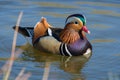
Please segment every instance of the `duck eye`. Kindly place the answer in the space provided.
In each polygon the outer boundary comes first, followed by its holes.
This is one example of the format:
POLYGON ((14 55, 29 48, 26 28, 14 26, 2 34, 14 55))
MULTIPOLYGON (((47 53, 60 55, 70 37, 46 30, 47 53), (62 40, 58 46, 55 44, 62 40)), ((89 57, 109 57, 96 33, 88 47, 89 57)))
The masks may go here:
POLYGON ((77 20, 76 22, 75 20, 75 24, 78 24, 77 20))

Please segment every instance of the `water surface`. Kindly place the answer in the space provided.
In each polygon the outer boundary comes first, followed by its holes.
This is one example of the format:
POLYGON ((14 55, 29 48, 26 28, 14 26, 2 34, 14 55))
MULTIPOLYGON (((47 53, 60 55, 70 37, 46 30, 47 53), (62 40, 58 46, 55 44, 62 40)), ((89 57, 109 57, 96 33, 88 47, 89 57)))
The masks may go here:
MULTIPOLYGON (((22 26, 34 26, 41 18, 43 16, 47 18, 49 23, 56 27, 64 27, 66 17, 71 14, 77 13, 81 13, 85 15, 87 19, 87 26, 91 32, 91 34, 87 36, 93 46, 93 54, 90 59, 88 59, 84 57, 66 57, 57 55, 47 54, 34 49, 30 43, 30 41, 28 42, 22 35, 18 34, 17 43, 17 49, 21 49, 24 50, 15 61, 12 70, 10 77, 10 80, 14 80, 23 67, 26 68, 25 73, 29 72, 32 73, 31 78, 30 76, 29 80, 42 80, 44 71, 45 71, 46 65, 49 65, 50 72, 49 73, 49 79, 47 80, 108 80, 109 76, 109 72, 110 73, 114 74, 112 76, 120 77, 120 45, 120 36, 119 38, 120 30, 119 28, 120 24, 120 1, 118 0, 107 0, 103 1, 103 0, 99 1, 89 0, 82 1, 76 0, 72 1, 72 0, 67 1, 50 0, 52 1, 46 0, 40 0, 42 1, 36 0, 32 1, 28 0, 11 0, 13 1, 3 0, 5 1, 0 1, 0 33, 0 64, 1 62, 0 67, 2 67, 8 59, 10 56, 13 37, 14 31, 12 30, 12 26, 15 25, 20 11, 23 11, 23 15, 22 20, 20 24, 22 26)), ((1 74, 0 79, 2 79, 2 75, 1 74)))

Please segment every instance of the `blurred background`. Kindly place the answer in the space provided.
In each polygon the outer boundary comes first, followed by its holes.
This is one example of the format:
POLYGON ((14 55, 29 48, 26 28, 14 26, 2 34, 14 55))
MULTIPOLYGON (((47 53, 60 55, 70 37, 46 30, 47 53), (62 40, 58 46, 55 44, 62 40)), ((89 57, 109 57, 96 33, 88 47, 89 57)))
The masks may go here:
MULTIPOLYGON (((92 44, 93 46, 93 54, 90 59, 83 57, 67 57, 58 55, 54 55, 47 53, 47 54, 43 52, 37 50, 32 47, 31 42, 26 40, 22 35, 18 34, 17 40, 17 44, 16 48, 18 49, 22 49, 23 51, 17 59, 16 59, 12 68, 12 71, 10 75, 10 80, 14 80, 15 78, 23 67, 27 69, 24 71, 28 72, 32 73, 32 74, 29 79, 30 80, 42 80, 45 67, 45 64, 48 63, 51 65, 49 66, 50 70, 48 80, 110 80, 109 78, 112 77, 112 79, 111 80, 119 80, 120 78, 120 35, 119 37, 120 31, 120 1, 118 0, 64 0, 59 0, 61 1, 55 0, 0 0, 0 67, 2 67, 11 55, 11 50, 14 32, 15 31, 11 28, 15 25, 20 11, 23 11, 23 14, 20 26, 27 27, 25 26, 32 27, 40 20, 42 16, 47 18, 48 22, 55 27, 61 27, 63 28, 65 24, 65 20, 68 15, 76 13, 81 13, 85 15, 87 20, 87 26, 91 33, 90 35, 87 35, 87 37, 92 44)), ((0 75, 0 79, 2 79, 2 75, 0 75)))

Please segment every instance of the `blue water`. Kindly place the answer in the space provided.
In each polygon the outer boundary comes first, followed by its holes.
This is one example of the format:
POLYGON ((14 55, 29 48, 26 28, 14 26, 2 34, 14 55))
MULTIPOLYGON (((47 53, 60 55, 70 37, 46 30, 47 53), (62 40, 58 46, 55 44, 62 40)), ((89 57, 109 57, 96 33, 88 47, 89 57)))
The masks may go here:
MULTIPOLYGON (((32 74, 29 79, 30 80, 42 80, 44 71, 45 71, 45 65, 47 64, 51 65, 49 67, 50 70, 48 80, 109 80, 109 73, 113 74, 111 77, 120 79, 120 47, 120 36, 119 38, 120 30, 119 28, 120 24, 120 1, 118 0, 102 0, 98 1, 92 0, 91 1, 87 0, 83 1, 75 0, 63 0, 60 1, 56 0, 50 0, 52 1, 46 0, 32 0, 34 1, 26 0, 13 0, 9 1, 7 0, 3 0, 5 1, 0 1, 0 33, 0 64, 1 62, 0 67, 2 67, 11 55, 11 49, 14 32, 11 27, 15 25, 20 11, 23 11, 23 16, 20 25, 23 26, 28 26, 32 27, 33 26, 40 20, 42 16, 47 18, 49 23, 54 26, 57 27, 64 27, 65 23, 65 20, 68 15, 76 13, 81 13, 85 15, 87 19, 87 26, 91 32, 91 34, 86 36, 92 44, 93 46, 93 54, 90 59, 87 59, 83 57, 65 57, 57 55, 47 54, 43 52, 38 51, 32 47, 32 46, 22 35, 18 34, 17 40, 17 44, 16 48, 24 50, 14 62, 11 74, 9 78, 10 80, 14 80, 23 67, 25 68, 25 73, 29 72, 32 74)), ((2 79, 4 75, 0 75, 0 79, 2 79)))

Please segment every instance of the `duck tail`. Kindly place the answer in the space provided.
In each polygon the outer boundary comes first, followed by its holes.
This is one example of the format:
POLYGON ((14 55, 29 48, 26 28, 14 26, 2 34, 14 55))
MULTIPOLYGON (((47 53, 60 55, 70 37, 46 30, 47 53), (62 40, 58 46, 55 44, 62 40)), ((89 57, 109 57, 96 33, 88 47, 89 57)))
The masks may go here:
MULTIPOLYGON (((27 37, 32 37, 33 35, 34 28, 32 27, 23 27, 19 26, 18 32, 24 36, 27 37)), ((17 26, 13 26, 14 31, 16 27, 17 26)))

